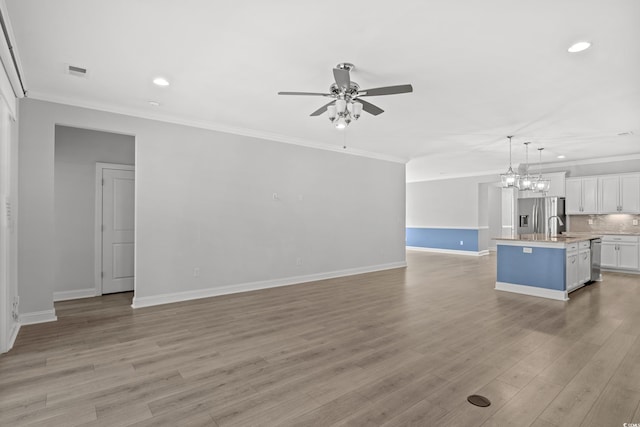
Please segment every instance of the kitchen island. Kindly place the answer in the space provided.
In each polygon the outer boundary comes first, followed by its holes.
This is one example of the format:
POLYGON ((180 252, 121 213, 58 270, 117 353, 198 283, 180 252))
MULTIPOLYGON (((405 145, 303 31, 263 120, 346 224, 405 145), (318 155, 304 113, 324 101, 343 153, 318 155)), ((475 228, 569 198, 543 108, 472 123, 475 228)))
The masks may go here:
POLYGON ((582 286, 591 280, 591 257, 590 252, 591 240, 601 237, 594 235, 586 235, 574 237, 559 236, 547 237, 543 234, 526 234, 515 237, 495 238, 497 242, 497 277, 495 289, 499 290, 565 301, 569 299, 568 294, 582 286))

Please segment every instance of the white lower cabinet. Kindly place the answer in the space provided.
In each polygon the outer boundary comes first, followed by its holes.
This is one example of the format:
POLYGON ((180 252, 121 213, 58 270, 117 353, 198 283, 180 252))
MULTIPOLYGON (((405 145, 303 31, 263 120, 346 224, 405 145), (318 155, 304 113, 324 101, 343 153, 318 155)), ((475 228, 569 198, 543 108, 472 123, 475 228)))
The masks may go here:
POLYGON ((640 265, 639 240, 637 236, 625 236, 605 235, 602 241, 601 264, 602 268, 628 270, 640 270, 640 265))
POLYGON ((572 253, 567 253, 566 262, 566 290, 569 292, 579 287, 579 283, 578 252, 572 253))
POLYGON ((578 257, 578 271, 579 283, 583 284, 591 280, 591 253, 589 248, 580 250, 578 257))
POLYGON ((591 262, 590 241, 583 241, 568 246, 566 250, 566 289, 568 293, 580 287, 591 280, 591 262))

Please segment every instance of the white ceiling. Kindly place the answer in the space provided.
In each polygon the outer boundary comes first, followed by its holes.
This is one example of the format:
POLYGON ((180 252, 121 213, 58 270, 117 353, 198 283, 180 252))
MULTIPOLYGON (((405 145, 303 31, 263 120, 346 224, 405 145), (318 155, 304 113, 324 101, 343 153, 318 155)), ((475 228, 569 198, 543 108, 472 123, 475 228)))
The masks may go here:
POLYGON ((524 161, 524 141, 533 141, 532 148, 544 146, 544 162, 558 161, 555 156, 566 155, 565 161, 640 154, 640 0, 538 0, 322 1, 303 1, 109 0, 5 0, 29 97, 63 102, 256 135, 337 149, 341 147, 346 133, 332 128, 325 115, 313 118, 308 115, 327 101, 323 98, 277 96, 278 91, 324 92, 332 82, 332 68, 341 61, 357 65, 351 76, 363 88, 412 83, 414 93, 367 99, 387 111, 376 117, 366 114, 346 130, 347 149, 408 161, 407 177, 410 181, 507 169, 508 147, 506 135, 514 134, 514 164, 524 161), (566 48, 580 39, 592 41, 592 49, 571 55, 566 48), (86 80, 65 73, 65 63, 89 69, 86 80), (169 78, 171 86, 161 89, 150 82, 159 75, 169 78), (149 99, 162 103, 158 108, 148 104, 149 99), (632 131, 632 136, 616 135, 632 131))

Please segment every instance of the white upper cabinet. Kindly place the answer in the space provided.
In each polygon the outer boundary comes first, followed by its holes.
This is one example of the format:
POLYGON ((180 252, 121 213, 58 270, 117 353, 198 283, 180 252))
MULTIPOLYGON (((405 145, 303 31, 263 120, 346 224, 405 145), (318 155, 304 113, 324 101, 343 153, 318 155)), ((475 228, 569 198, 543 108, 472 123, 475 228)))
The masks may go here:
POLYGON ((599 213, 640 213, 640 174, 631 174, 627 175, 616 175, 599 177, 599 213))
POLYGON ((610 176, 608 177, 600 177, 599 182, 600 186, 599 190, 600 196, 600 207, 599 211, 603 213, 618 213, 620 209, 619 198, 619 192, 620 180, 618 176, 610 176))
POLYGON ((640 213, 640 174, 635 175, 626 175, 620 177, 620 197, 621 213, 640 213))
POLYGON ((584 177, 582 178, 570 178, 566 179, 566 214, 593 214, 598 213, 598 178, 594 177, 584 177))

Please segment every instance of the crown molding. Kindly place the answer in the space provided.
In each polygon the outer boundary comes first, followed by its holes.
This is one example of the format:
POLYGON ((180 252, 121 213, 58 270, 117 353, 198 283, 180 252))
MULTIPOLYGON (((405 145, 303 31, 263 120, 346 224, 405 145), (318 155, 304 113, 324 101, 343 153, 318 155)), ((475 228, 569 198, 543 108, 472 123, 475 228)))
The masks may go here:
MULTIPOLYGON (((640 153, 637 154, 633 154, 620 156, 615 156, 599 158, 585 159, 572 161, 543 163, 542 166, 542 173, 555 173, 546 171, 545 168, 557 168, 596 164, 633 160, 640 160, 640 153)), ((412 183, 453 179, 473 177, 481 177, 493 175, 499 175, 505 172, 504 170, 488 170, 484 171, 456 174, 450 174, 422 179, 410 180, 412 181, 407 180, 407 183, 412 183)), ((516 170, 520 168, 521 164, 513 165, 516 170)))
POLYGON ((506 171, 502 169, 498 170, 490 170, 474 172, 454 174, 447 174, 439 176, 422 179, 410 180, 412 181, 407 180, 407 183, 412 183, 432 181, 445 180, 456 179, 460 178, 481 177, 487 177, 493 175, 500 175, 506 171))
POLYGON ((542 163, 543 173, 545 167, 551 168, 579 166, 584 165, 606 163, 622 161, 633 160, 640 160, 640 153, 626 155, 597 158, 577 160, 571 161, 542 163))
POLYGON ((212 122, 207 122, 183 118, 171 115, 150 113, 128 108, 107 104, 87 102, 83 100, 35 91, 29 91, 28 97, 32 99, 94 110, 110 113, 125 115, 138 118, 186 126, 237 135, 290 144, 322 150, 335 152, 397 163, 407 164, 409 159, 362 150, 350 148, 345 149, 341 147, 328 145, 314 141, 275 133, 245 128, 234 127, 212 122))

